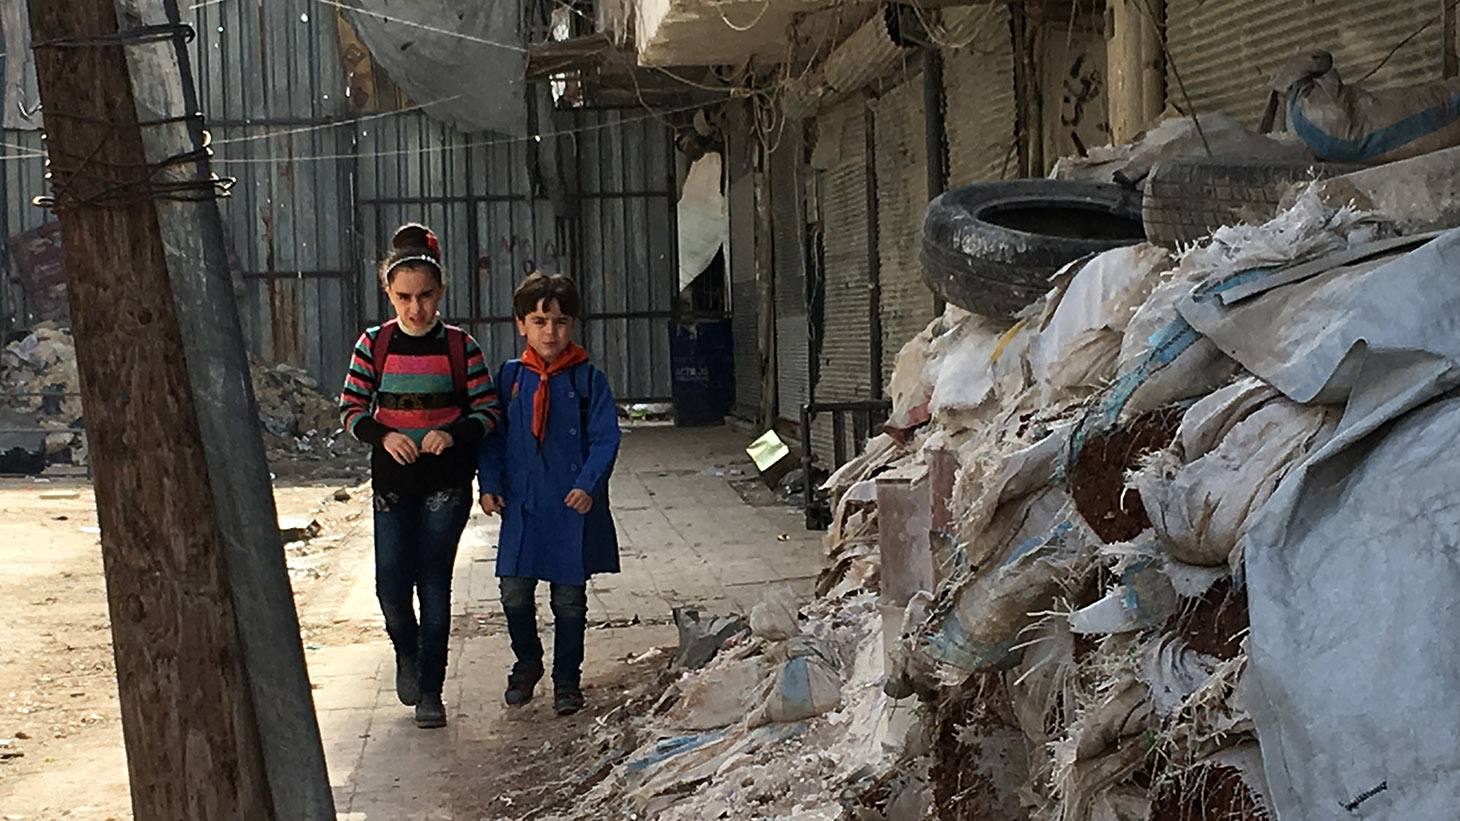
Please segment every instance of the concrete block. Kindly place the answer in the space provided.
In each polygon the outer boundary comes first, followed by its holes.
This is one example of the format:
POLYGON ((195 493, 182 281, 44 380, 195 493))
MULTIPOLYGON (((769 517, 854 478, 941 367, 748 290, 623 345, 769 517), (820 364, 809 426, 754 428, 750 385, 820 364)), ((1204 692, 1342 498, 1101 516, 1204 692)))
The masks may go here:
POLYGON ((926 478, 915 480, 898 477, 876 479, 879 526, 879 545, 881 556, 881 588, 880 603, 904 606, 918 590, 932 590, 934 581, 933 563, 929 535, 931 524, 930 482, 926 478))

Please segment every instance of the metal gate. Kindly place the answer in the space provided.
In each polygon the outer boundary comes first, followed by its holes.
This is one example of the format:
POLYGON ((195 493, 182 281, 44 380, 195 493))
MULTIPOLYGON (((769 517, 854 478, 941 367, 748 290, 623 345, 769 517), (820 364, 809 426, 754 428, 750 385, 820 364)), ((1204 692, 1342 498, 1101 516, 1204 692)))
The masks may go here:
POLYGON ((582 111, 563 114, 556 127, 561 168, 545 169, 537 142, 498 137, 469 137, 418 115, 399 118, 362 136, 358 206, 363 246, 357 279, 369 285, 361 291, 362 326, 388 316, 389 306, 373 280, 374 262, 395 227, 412 219, 424 222, 439 234, 449 282, 442 312, 448 321, 461 325, 480 342, 489 362, 497 363, 519 355, 523 345, 513 323, 511 294, 522 277, 535 269, 574 276, 584 301, 577 337, 609 379, 620 401, 666 401, 670 398, 668 324, 676 287, 677 244, 674 233, 675 160, 666 128, 656 120, 622 112, 582 111), (562 183, 567 214, 559 214, 545 188, 562 183))

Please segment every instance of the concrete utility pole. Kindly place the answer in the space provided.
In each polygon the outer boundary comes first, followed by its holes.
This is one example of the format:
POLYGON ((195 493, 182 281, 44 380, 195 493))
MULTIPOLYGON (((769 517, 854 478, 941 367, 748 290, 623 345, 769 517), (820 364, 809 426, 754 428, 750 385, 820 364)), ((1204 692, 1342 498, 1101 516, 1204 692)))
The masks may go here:
POLYGON ((184 41, 186 35, 173 0, 48 0, 29 4, 40 93, 45 109, 52 192, 59 221, 95 486, 134 812, 136 819, 331 819, 335 818, 282 550, 240 326, 226 267, 221 228, 184 41))

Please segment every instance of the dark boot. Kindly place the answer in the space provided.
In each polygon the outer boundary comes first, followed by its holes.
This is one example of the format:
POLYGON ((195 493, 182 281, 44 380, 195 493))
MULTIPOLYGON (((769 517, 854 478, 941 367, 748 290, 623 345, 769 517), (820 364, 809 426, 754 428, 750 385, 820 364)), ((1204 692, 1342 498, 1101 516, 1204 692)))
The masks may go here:
POLYGON ((398 697, 402 704, 409 706, 415 706, 420 699, 416 661, 414 656, 396 653, 396 665, 395 686, 398 697))
POLYGON ((554 711, 561 716, 571 715, 581 710, 585 705, 585 699, 578 683, 554 683, 554 711))
POLYGON ((422 693, 415 709, 415 722, 417 727, 424 729, 445 727, 447 722, 444 706, 439 693, 422 693))
POLYGON ((513 668, 508 678, 508 685, 503 697, 508 706, 520 706, 532 700, 534 687, 542 677, 543 673, 542 667, 530 667, 517 663, 513 668))

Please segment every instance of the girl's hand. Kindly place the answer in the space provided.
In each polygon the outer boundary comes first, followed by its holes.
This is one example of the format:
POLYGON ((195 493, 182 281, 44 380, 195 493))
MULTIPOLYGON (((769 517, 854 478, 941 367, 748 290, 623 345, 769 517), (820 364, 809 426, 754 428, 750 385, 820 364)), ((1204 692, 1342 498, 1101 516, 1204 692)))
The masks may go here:
POLYGON ((419 455, 419 451, 415 443, 408 436, 392 430, 384 436, 382 444, 387 451, 399 464, 404 465, 414 463, 419 455))
POLYGON ((593 500, 587 493, 579 489, 573 489, 566 497, 564 501, 566 506, 581 514, 585 514, 589 512, 593 505, 593 500))
POLYGON ((504 500, 501 495, 484 493, 480 496, 479 501, 480 506, 483 512, 488 515, 500 514, 504 504, 504 500))
POLYGON ((439 455, 454 445, 454 439, 450 434, 442 430, 431 430, 423 438, 421 448, 423 452, 435 455, 439 455))

